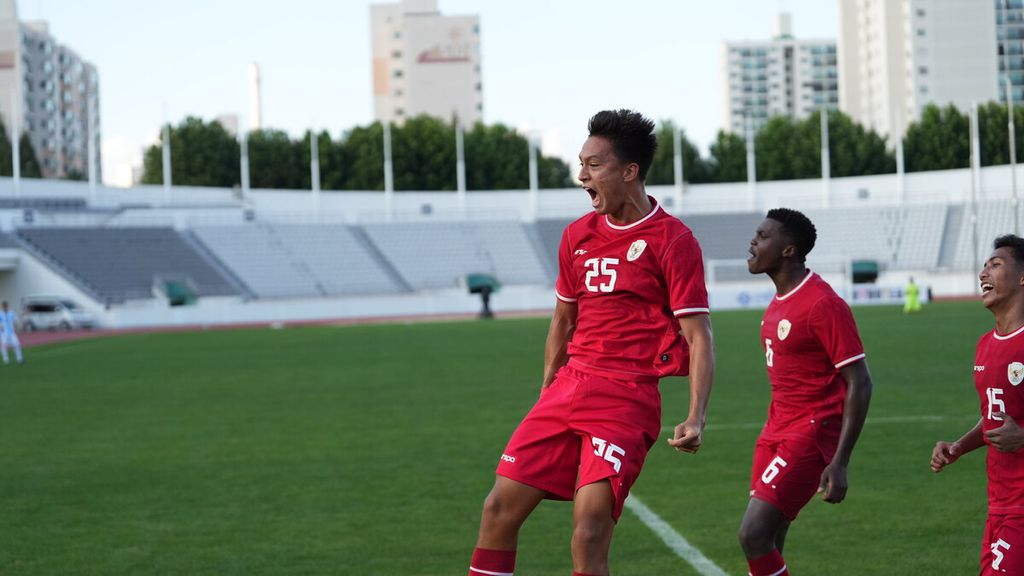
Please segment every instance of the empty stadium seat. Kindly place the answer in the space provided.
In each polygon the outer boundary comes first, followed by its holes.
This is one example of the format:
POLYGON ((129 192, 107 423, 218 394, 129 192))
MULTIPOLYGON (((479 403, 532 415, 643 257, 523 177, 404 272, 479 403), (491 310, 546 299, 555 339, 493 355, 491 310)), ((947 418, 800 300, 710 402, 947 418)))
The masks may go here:
POLYGON ((405 290, 400 279, 389 273, 386 263, 380 261, 360 239, 356 231, 347 226, 322 224, 298 225, 257 223, 243 225, 199 227, 193 230, 196 236, 260 298, 286 298, 385 293, 395 293, 405 290))
POLYGON ((506 221, 489 222, 423 222, 367 224, 362 227, 370 239, 413 289, 419 290, 458 287, 468 273, 488 273, 494 275, 503 285, 550 285, 550 279, 522 223, 506 221))
POLYGON ((173 228, 24 228, 17 231, 18 236, 34 250, 105 302, 121 302, 125 300, 152 298, 154 283, 158 277, 167 276, 190 279, 200 296, 234 295, 239 293, 224 276, 191 247, 173 228))

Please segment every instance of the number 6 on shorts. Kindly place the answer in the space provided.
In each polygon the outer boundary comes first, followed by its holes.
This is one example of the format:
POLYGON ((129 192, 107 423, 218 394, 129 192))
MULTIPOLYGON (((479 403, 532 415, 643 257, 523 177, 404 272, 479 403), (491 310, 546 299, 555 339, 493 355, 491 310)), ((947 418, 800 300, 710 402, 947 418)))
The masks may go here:
POLYGON ((778 475, 782 468, 787 466, 787 462, 777 455, 768 465, 765 469, 761 477, 761 481, 765 484, 770 484, 774 478, 778 475))

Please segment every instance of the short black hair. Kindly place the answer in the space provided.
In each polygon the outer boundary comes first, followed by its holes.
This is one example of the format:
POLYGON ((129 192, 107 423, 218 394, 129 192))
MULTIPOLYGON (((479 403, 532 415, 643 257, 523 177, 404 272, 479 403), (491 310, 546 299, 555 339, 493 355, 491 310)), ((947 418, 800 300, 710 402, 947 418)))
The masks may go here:
POLYGON ((1006 234, 995 239, 993 243, 993 249, 1009 248, 1018 266, 1024 266, 1024 239, 1013 234, 1006 234))
POLYGON ((654 132, 655 123, 635 111, 624 109, 618 110, 607 110, 596 113, 588 122, 589 135, 603 137, 611 141, 615 154, 626 163, 637 163, 639 168, 639 177, 641 181, 645 180, 648 171, 653 161, 657 148, 657 138, 654 132))
POLYGON ((792 240, 801 258, 805 258, 815 245, 817 235, 815 225, 802 213, 793 209, 783 208, 776 208, 768 211, 767 217, 782 224, 782 232, 792 240))

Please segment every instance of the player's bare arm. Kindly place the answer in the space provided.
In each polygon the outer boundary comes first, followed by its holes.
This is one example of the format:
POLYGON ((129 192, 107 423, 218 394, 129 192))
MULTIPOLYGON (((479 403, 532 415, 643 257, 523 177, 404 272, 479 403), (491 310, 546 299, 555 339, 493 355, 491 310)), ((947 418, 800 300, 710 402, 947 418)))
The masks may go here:
POLYGON ((983 420, 979 419, 976 425, 955 442, 938 441, 933 449, 931 460, 931 469, 935 472, 940 472, 947 466, 953 463, 961 456, 983 446, 984 442, 982 431, 983 420))
POLYGON ((1024 447, 1024 430, 1006 413, 997 411, 993 413, 993 418, 1001 420, 1005 423, 998 428, 992 429, 983 433, 993 447, 1002 452, 1014 452, 1024 447))
POLYGON ((712 331, 710 317, 706 314, 697 314, 679 318, 681 332, 689 347, 690 355, 689 373, 690 391, 690 405, 687 419, 675 427, 673 438, 668 440, 669 444, 681 452, 696 453, 702 444, 702 433, 706 420, 706 412, 713 382, 715 361, 712 331))
POLYGON ((818 491, 826 502, 839 503, 845 498, 847 487, 847 470, 853 449, 860 434, 869 408, 873 385, 869 369, 865 360, 861 360, 840 368, 840 373, 847 385, 847 396, 845 401, 842 426, 836 452, 831 461, 822 473, 818 491))
POLYGON ((571 339, 576 326, 578 307, 576 303, 565 302, 557 299, 545 345, 544 369, 542 389, 548 387, 553 381, 558 370, 568 362, 567 345, 571 339))

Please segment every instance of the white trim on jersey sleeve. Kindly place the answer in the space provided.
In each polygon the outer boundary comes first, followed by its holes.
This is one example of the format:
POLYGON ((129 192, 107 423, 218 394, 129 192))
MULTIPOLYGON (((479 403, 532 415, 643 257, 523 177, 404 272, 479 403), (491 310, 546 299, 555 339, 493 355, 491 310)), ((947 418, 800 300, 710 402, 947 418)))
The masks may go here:
POLYGON ((685 308, 673 311, 673 314, 676 316, 698 314, 710 314, 710 309, 706 307, 702 308, 685 308))
POLYGON ((566 297, 558 293, 557 289, 555 292, 556 298, 562 301, 569 303, 575 303, 578 299, 566 297))
POLYGON ((862 353, 851 357, 840 362, 835 364, 835 367, 838 369, 850 364, 858 360, 862 359, 866 357, 866 353, 862 353))

